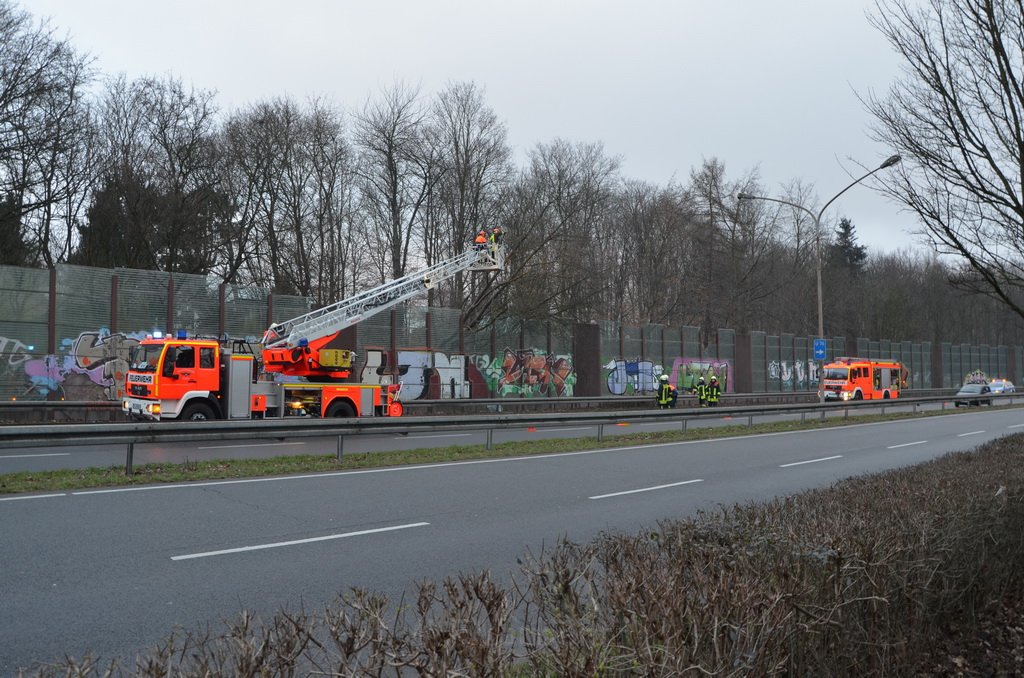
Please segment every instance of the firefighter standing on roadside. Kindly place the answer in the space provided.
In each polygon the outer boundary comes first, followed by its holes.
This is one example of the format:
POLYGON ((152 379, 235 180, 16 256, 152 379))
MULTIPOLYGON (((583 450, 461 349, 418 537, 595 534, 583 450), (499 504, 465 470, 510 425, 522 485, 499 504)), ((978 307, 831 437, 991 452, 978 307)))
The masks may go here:
POLYGON ((693 388, 693 392, 697 397, 699 406, 703 407, 707 406, 708 387, 703 376, 700 376, 697 383, 693 388))
POLYGON ((677 392, 673 385, 670 384, 668 375, 663 374, 659 379, 659 383, 656 392, 658 407, 662 409, 670 408, 674 408, 677 400, 677 392))
POLYGON ((718 405, 720 394, 720 387, 716 376, 712 376, 707 387, 707 396, 706 398, 708 406, 713 407, 718 405))

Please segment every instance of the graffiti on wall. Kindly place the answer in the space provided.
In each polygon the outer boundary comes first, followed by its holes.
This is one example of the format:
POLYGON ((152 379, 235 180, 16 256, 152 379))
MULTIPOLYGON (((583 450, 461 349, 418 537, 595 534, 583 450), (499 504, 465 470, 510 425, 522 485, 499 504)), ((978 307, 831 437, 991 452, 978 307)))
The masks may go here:
POLYGON ((654 394, 659 376, 664 373, 669 375, 669 381, 683 393, 691 391, 701 375, 708 381, 712 375, 718 379, 722 392, 730 392, 731 361, 710 359, 697 359, 676 357, 669 368, 649 360, 633 359, 629 360, 615 359, 604 365, 606 386, 611 395, 646 394, 654 394))
POLYGON ((781 391, 792 391, 811 390, 811 384, 817 384, 817 365, 812 361, 768 361, 767 366, 767 378, 769 383, 781 383, 781 391))
POLYGON ((448 355, 441 352, 423 351, 397 351, 397 370, 390 370, 388 362, 389 351, 371 349, 366 352, 366 363, 360 375, 360 382, 370 384, 387 384, 399 380, 402 384, 401 399, 406 400, 429 398, 428 387, 434 378, 440 390, 437 396, 441 398, 469 398, 471 391, 467 356, 458 354, 448 355), (393 375, 397 371, 397 380, 393 375))
POLYGON ((386 384, 396 380, 402 383, 401 397, 406 400, 441 398, 487 398, 493 393, 496 397, 541 397, 572 396, 576 378, 571 355, 548 355, 537 349, 515 350, 507 348, 501 355, 493 358, 487 354, 464 355, 422 350, 397 352, 395 369, 391 369, 388 360, 389 352, 381 349, 369 349, 366 353, 366 363, 360 374, 360 381, 364 383, 386 384))
POLYGON ((987 384, 991 381, 986 373, 980 369, 976 369, 964 375, 963 382, 964 385, 969 384, 987 384))
POLYGON ((483 376, 489 390, 496 397, 573 397, 577 377, 572 357, 566 354, 548 354, 543 350, 534 348, 517 350, 506 347, 501 354, 493 357, 483 354, 473 355, 474 363, 483 376))
POLYGON ((32 353, 30 347, 17 340, 0 337, 0 354, 7 356, 7 368, 18 366, 23 372, 26 387, 21 396, 48 397, 52 395, 71 400, 118 400, 123 394, 124 376, 127 370, 128 350, 139 343, 146 333, 111 333, 106 327, 95 331, 82 332, 76 339, 67 338, 61 341, 58 354, 39 355, 32 353))
POLYGON ((604 369, 608 371, 605 379, 608 391, 613 395, 654 393, 657 380, 662 372, 661 366, 651 361, 638 359, 628 360, 615 359, 605 365, 604 369))

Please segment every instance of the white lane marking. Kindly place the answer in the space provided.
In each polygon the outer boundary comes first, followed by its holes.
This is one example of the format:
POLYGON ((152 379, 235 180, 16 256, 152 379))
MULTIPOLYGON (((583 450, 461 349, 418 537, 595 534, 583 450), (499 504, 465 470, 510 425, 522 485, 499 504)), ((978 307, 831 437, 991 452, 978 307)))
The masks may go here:
POLYGON ((808 460, 796 462, 785 464, 780 465, 780 468, 784 468, 806 464, 838 459, 844 455, 835 455, 828 457, 808 460))
POLYGON ((929 442, 926 440, 922 440, 920 441, 916 441, 897 445, 889 446, 888 445, 887 449, 895 449, 910 446, 922 444, 929 442))
POLYGON ((1017 424, 1013 425, 1009 425, 1008 428, 1013 428, 1024 427, 1024 424, 1017 424))
POLYGON ((0 459, 25 458, 45 457, 66 456, 70 456, 70 453, 40 453, 38 454, 5 455, 0 456, 0 459))
POLYGON ((205 552, 172 556, 170 560, 175 561, 200 558, 274 548, 318 542, 399 530, 430 525, 426 522, 418 522, 409 524, 330 535, 312 538, 256 545, 236 548, 205 552))
POLYGON ((250 444, 218 445, 216 446, 202 446, 195 448, 200 450, 215 449, 242 448, 272 446, 301 445, 305 445, 305 442, 276 442, 274 443, 250 444))
POLYGON ((66 496, 66 493, 59 493, 57 494, 34 495, 28 496, 22 496, 0 497, 0 501, 12 501, 26 499, 35 499, 50 498, 57 497, 66 496))
POLYGON ((984 429, 978 431, 968 432, 960 434, 959 433, 957 437, 963 437, 980 434, 985 433, 984 429))
POLYGON ((464 433, 462 434, 427 434, 412 436, 394 436, 398 439, 416 439, 433 438, 456 437, 466 437, 473 434, 464 433))
POLYGON ((619 496, 638 493, 651 491, 684 485, 695 483, 703 482, 703 478, 679 482, 631 490, 592 496, 588 498, 593 500, 619 496))

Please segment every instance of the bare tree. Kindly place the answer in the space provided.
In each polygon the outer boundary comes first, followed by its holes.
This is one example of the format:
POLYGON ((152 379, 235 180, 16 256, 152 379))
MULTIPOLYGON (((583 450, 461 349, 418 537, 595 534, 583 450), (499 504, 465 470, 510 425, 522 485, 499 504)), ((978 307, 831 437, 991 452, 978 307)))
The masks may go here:
POLYGON ((607 214, 597 221, 599 231, 593 245, 594 256, 604 269, 603 277, 610 282, 602 294, 603 317, 629 323, 681 324, 689 311, 683 281, 690 271, 680 263, 692 261, 693 229, 697 221, 689 194, 677 184, 663 188, 646 182, 626 181, 607 214))
POLYGON ((599 232, 596 224, 611 208, 620 179, 618 158, 606 155, 601 144, 574 144, 564 140, 556 140, 549 144, 539 144, 530 154, 530 166, 511 187, 501 201, 503 209, 499 221, 509 235, 506 272, 500 283, 478 295, 477 302, 466 314, 468 326, 483 326, 505 314, 531 320, 541 320, 555 317, 565 320, 589 320, 604 317, 605 310, 601 306, 601 293, 610 283, 608 269, 595 253, 594 242, 599 232))
POLYGON ((378 254, 380 279, 401 277, 407 273, 412 246, 421 223, 421 211, 428 195, 431 181, 436 179, 433 150, 425 142, 426 113, 417 88, 398 83, 383 92, 380 99, 370 100, 356 117, 354 142, 359 154, 357 173, 359 179, 361 211, 365 219, 363 232, 370 250, 378 254))
POLYGON ((232 224, 224 233, 226 256, 223 271, 250 283, 272 288, 276 293, 309 295, 319 305, 330 303, 350 293, 364 267, 352 233, 353 191, 352 151, 346 139, 340 112, 320 100, 312 100, 306 108, 286 98, 257 104, 231 117, 225 128, 222 178, 234 213, 232 224))
POLYGON ((867 107, 876 118, 875 137, 901 152, 904 160, 899 174, 887 183, 889 192, 919 216, 926 236, 937 253, 959 256, 967 264, 955 281, 961 288, 992 296, 1024 316, 1020 293, 1024 279, 1024 120, 1024 4, 1019 0, 929 0, 923 3, 900 0, 877 0, 873 22, 904 60, 904 75, 883 98, 869 97, 867 107))
POLYGON ((70 227, 80 214, 82 201, 92 168, 87 160, 91 127, 83 90, 92 77, 89 58, 76 52, 68 42, 57 38, 46 22, 34 23, 30 15, 17 9, 15 3, 0 0, 0 193, 12 223, 23 229, 16 239, 23 243, 26 261, 20 263, 51 265, 67 256, 72 234, 70 227))
POLYGON ((704 342, 710 342, 713 333, 723 326, 745 331, 752 328, 753 310, 766 305, 787 280, 775 268, 779 260, 774 220, 762 221, 750 218, 745 208, 741 209, 735 196, 757 184, 756 172, 732 183, 726 180, 724 165, 715 159, 706 161, 701 168, 692 172, 690 190, 700 218, 700 228, 695 230, 696 254, 684 280, 691 299, 693 314, 699 320, 704 342))
POLYGON ((101 109, 100 135, 105 155, 101 184, 89 212, 89 223, 82 227, 82 242, 78 255, 79 263, 95 265, 125 265, 191 273, 208 273, 215 263, 216 215, 223 213, 216 206, 221 197, 216 191, 213 92, 185 89, 179 80, 147 78, 129 82, 123 75, 110 82, 101 109))
MULTIPOLYGON (((498 198, 511 180, 510 149, 505 128, 492 109, 485 104, 483 91, 472 83, 452 83, 434 101, 429 124, 430 139, 438 158, 435 171, 437 175, 428 198, 422 243, 427 264, 464 252, 478 228, 495 225, 498 198)), ((467 287, 461 273, 443 291, 442 303, 459 309, 466 303, 467 287)))

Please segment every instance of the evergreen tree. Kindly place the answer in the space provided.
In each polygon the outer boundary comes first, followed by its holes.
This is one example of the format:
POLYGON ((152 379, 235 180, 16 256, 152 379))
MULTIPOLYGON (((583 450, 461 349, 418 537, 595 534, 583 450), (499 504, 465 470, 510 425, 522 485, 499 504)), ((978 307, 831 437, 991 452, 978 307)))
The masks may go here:
POLYGON ((13 195, 8 195, 0 204, 0 265, 27 266, 31 265, 28 247, 24 239, 18 202, 13 195))
POLYGON ((836 240, 829 247, 828 264, 833 267, 838 267, 853 274, 859 274, 865 266, 868 256, 866 247, 857 243, 855 227, 850 219, 843 217, 835 231, 836 240))

